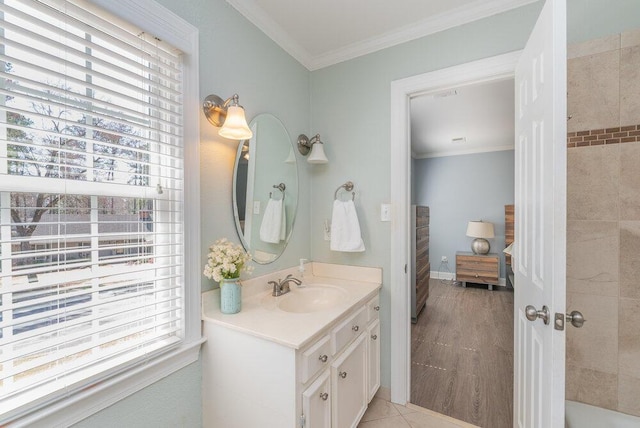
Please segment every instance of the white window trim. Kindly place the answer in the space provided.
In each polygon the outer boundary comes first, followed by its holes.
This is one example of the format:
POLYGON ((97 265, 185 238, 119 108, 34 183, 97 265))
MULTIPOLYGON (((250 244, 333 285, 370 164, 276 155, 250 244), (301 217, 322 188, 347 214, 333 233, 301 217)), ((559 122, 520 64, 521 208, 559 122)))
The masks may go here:
POLYGON ((199 160, 199 125, 200 117, 199 104, 199 48, 198 29, 153 0, 90 0, 91 2, 145 30, 179 49, 184 53, 183 100, 184 166, 184 208, 184 226, 185 294, 185 337, 180 347, 144 364, 109 378, 86 391, 60 400, 54 404, 35 411, 13 422, 16 426, 47 427, 70 426, 131 395, 198 360, 200 347, 204 340, 201 335, 200 276, 200 207, 199 160))

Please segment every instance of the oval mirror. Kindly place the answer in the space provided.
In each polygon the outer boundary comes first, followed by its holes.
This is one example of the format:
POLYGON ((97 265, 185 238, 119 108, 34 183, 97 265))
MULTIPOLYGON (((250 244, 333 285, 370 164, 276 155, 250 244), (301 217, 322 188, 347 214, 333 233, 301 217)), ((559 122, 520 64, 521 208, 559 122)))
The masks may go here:
POLYGON ((284 251, 291 235, 295 219, 298 200, 298 186, 297 163, 293 145, 285 127, 279 119, 270 114, 262 114, 254 118, 249 125, 253 132, 253 138, 246 140, 239 145, 236 156, 233 181, 233 205, 236 229, 242 243, 256 263, 265 264, 275 261, 284 251))

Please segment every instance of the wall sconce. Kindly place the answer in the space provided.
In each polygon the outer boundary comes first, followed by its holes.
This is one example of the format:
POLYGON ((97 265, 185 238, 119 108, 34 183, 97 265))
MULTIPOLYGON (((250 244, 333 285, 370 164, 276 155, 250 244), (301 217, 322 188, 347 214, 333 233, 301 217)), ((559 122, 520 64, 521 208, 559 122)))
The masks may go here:
POLYGON ((485 222, 481 221, 469 221, 467 229, 466 236, 476 238, 472 241, 471 248, 474 254, 485 254, 489 253, 490 245, 487 239, 494 238, 494 225, 489 222, 485 222))
POLYGON ((320 138, 320 134, 316 134, 315 136, 310 139, 304 134, 300 134, 298 138, 298 148, 300 153, 304 156, 309 155, 307 162, 313 164, 325 164, 329 162, 324 152, 323 144, 320 138))
POLYGON ((203 110, 205 115, 210 123, 217 127, 221 127, 218 132, 220 136, 230 139, 239 140, 250 139, 253 134, 247 123, 245 116, 244 109, 238 102, 239 98, 237 93, 225 100, 213 94, 206 97, 203 103, 203 110))

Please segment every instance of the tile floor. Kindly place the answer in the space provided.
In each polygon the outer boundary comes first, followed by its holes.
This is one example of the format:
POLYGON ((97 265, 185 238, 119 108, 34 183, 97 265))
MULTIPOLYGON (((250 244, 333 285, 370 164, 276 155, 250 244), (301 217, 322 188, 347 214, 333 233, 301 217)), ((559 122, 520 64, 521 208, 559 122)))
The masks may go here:
POLYGON ((378 397, 375 397, 370 404, 359 425, 358 428, 475 428, 475 426, 423 408, 410 404, 403 406, 395 404, 378 397))

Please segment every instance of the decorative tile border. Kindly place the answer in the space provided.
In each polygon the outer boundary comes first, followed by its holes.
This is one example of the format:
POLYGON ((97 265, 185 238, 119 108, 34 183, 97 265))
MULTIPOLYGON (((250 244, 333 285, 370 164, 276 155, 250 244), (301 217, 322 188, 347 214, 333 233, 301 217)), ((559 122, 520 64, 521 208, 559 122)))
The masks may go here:
POLYGON ((568 148, 590 146, 636 142, 640 141, 640 125, 630 125, 628 126, 572 132, 567 133, 567 142, 568 148))

